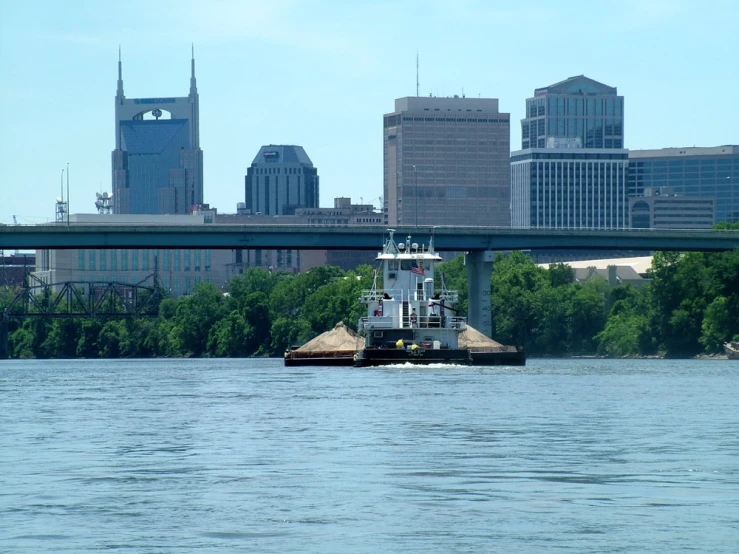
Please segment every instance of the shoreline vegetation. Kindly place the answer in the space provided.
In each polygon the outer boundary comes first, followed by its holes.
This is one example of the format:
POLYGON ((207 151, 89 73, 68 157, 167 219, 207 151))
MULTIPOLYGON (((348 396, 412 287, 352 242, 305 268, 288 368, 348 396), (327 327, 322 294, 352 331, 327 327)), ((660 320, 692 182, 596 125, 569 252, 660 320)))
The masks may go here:
MULTIPOLYGON (((572 269, 564 263, 541 269, 524 253, 497 254, 493 265, 491 307, 494 340, 523 347, 531 358, 555 357, 724 359, 723 342, 739 339, 739 250, 719 253, 656 252, 645 286, 619 285, 612 287, 599 274, 577 283, 572 269)), ((149 317, 96 319, 21 317, 11 312, 5 317, 9 358, 139 358, 162 357, 281 357, 290 345, 302 344, 342 322, 354 331, 362 311, 359 295, 372 284, 372 267, 363 265, 350 272, 326 265, 300 274, 278 273, 255 267, 229 282, 224 291, 211 283, 199 283, 188 296, 176 298, 163 297, 149 317)), ((462 314, 467 312, 466 270, 462 256, 438 266, 448 287, 459 291, 462 314)), ((0 286, 0 312, 5 311, 18 290, 0 286)))

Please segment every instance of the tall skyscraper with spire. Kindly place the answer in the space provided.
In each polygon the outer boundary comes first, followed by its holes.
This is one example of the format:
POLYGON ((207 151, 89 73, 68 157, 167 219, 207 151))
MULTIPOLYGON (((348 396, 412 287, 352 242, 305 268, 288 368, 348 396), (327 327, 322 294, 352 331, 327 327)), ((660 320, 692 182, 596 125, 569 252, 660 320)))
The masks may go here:
POLYGON ((119 53, 117 91, 115 99, 115 149, 112 153, 112 183, 115 212, 122 214, 183 214, 192 212, 195 206, 203 203, 203 155, 199 141, 199 99, 196 82, 194 51, 193 47, 191 62, 190 92, 187 97, 135 98, 128 99, 124 96, 120 48, 119 53))

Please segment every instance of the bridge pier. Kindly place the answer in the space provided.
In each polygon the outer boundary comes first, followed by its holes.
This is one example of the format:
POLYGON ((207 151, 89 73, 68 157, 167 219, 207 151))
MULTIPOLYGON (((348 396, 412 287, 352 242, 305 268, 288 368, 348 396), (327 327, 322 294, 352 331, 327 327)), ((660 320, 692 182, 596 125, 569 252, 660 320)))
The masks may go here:
POLYGON ((0 359, 9 359, 9 354, 8 319, 4 312, 0 312, 0 359))
POLYGON ((492 339, 491 290, 492 264, 496 252, 488 250, 486 251, 477 251, 466 254, 466 264, 468 283, 468 312, 467 316, 468 324, 492 339))

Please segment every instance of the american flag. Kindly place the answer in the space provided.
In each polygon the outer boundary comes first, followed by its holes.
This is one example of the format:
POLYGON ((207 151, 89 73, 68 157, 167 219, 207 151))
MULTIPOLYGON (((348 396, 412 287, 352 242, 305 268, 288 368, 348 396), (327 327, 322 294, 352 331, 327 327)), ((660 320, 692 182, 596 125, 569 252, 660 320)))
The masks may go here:
POLYGON ((411 272, 415 274, 423 276, 424 275, 424 271, 422 267, 419 267, 417 263, 413 262, 411 266, 411 272))

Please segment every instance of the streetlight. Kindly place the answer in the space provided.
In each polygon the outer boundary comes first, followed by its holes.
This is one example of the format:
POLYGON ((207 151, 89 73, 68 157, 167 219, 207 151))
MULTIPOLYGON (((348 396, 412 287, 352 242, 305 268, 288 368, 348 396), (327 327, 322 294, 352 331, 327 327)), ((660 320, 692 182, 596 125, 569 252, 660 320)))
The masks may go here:
POLYGON ((414 170, 414 181, 415 181, 414 185, 415 207, 415 226, 417 229, 418 225, 418 184, 417 169, 415 164, 413 168, 414 170))

